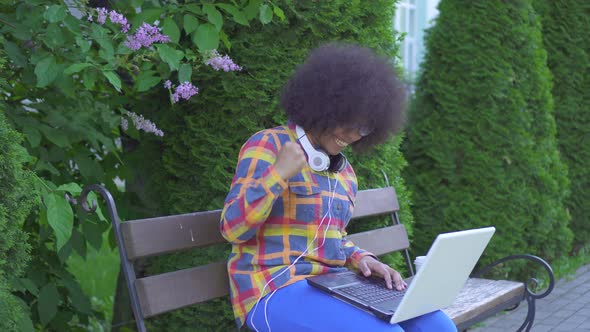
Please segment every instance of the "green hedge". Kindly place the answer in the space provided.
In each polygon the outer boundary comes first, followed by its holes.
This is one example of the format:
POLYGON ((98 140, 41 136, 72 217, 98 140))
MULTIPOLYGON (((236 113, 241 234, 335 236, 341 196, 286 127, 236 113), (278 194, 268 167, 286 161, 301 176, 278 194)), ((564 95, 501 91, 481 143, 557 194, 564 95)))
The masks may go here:
POLYGON ((548 53, 548 65, 553 75, 553 87, 552 92, 555 103, 555 115, 560 153, 569 170, 569 176, 571 183, 571 192, 567 200, 566 205, 571 215, 571 228, 574 233, 574 243, 581 246, 590 242, 590 179, 590 105, 590 99, 588 95, 588 78, 590 70, 590 63, 588 29, 590 22, 589 16, 590 10, 585 13, 583 9, 584 4, 588 8, 588 1, 582 0, 573 1, 559 0, 534 0, 534 6, 542 20, 544 46, 548 53))
POLYGON ((530 253, 552 260, 567 253, 571 247, 572 233, 568 228, 569 216, 564 205, 568 185, 566 166, 560 161, 557 148, 550 75, 546 62, 546 53, 542 46, 541 27, 530 0, 508 1, 493 0, 479 1, 442 0, 439 4, 439 14, 435 26, 427 33, 426 46, 427 51, 416 90, 417 94, 410 113, 408 136, 403 148, 409 164, 404 173, 413 196, 416 242, 419 251, 425 252, 437 233, 493 225, 498 229, 484 256, 483 263, 511 254, 530 253))
MULTIPOLYGON (((328 41, 352 41, 377 49, 380 53, 393 59, 397 51, 392 25, 394 0, 374 1, 281 1, 278 5, 286 10, 287 22, 264 26, 255 25, 249 29, 235 28, 230 36, 232 42, 231 57, 244 68, 243 72, 226 74, 223 78, 206 68, 196 74, 202 93, 183 108, 170 111, 158 120, 166 134, 162 144, 145 145, 133 153, 140 156, 156 148, 162 151, 161 162, 143 176, 152 184, 144 187, 147 192, 156 193, 160 200, 152 194, 142 194, 146 201, 160 206, 160 213, 177 213, 221 208, 233 175, 240 147, 251 134, 263 128, 284 124, 285 118, 278 105, 281 88, 298 64, 304 60, 310 49, 328 41)), ((398 148, 400 139, 396 138, 367 156, 353 156, 347 153, 359 177, 360 188, 379 187, 384 186, 383 176, 380 169, 384 169, 399 195, 403 210, 402 219, 408 224, 412 223, 405 186, 400 176, 400 169, 406 164, 398 148)), ((235 327, 228 299, 224 298, 207 304, 177 311, 152 320, 150 324, 156 330, 226 331, 235 327)), ((191 266, 215 259, 227 259, 228 246, 206 250, 200 250, 193 255, 182 253, 173 257, 149 262, 149 273, 191 266)), ((375 220, 352 225, 351 231, 384 222, 375 220)))
POLYGON ((0 331, 16 331, 20 329, 18 324, 25 316, 20 302, 10 293, 11 289, 8 285, 8 281, 14 281, 21 276, 30 258, 29 254, 30 248, 27 242, 27 235, 22 230, 23 223, 32 210, 38 203, 36 192, 33 185, 32 173, 25 170, 23 166, 28 162, 29 157, 24 148, 19 145, 23 138, 8 123, 3 112, 0 111, 0 253, 0 331))

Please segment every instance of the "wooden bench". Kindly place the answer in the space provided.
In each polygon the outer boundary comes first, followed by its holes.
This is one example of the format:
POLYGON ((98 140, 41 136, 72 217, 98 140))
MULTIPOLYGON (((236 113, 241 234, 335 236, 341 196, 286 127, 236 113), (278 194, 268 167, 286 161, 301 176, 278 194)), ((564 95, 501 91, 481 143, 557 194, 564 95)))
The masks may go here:
MULTIPOLYGON (((225 260, 201 266, 146 277, 138 278, 134 269, 134 261, 151 256, 160 255, 200 247, 204 247, 225 242, 219 231, 221 210, 208 211, 120 222, 112 195, 103 187, 95 184, 85 187, 80 198, 83 208, 90 213, 96 209, 96 202, 92 202, 94 206, 88 207, 87 196, 90 191, 98 192, 106 201, 120 253, 122 268, 127 284, 138 331, 146 331, 144 319, 177 309, 228 295, 229 286, 225 260)), ((443 310, 454 320, 459 330, 463 330, 501 311, 514 309, 520 302, 527 300, 528 305, 528 314, 518 331, 524 330, 529 331, 535 318, 535 300, 547 296, 554 288, 554 277, 550 266, 541 258, 530 255, 514 255, 493 263, 470 278, 453 305, 443 310), (532 278, 524 282, 482 279, 480 275, 497 265, 513 259, 528 259, 540 264, 549 275, 549 285, 543 293, 537 294, 529 289, 532 278)), ((348 238, 360 247, 378 255, 401 251, 410 274, 414 275, 413 268, 408 252, 409 241, 404 225, 399 223, 398 216, 399 204, 393 187, 359 191, 353 219, 371 216, 390 214, 392 221, 392 226, 355 234, 349 234, 348 238)))

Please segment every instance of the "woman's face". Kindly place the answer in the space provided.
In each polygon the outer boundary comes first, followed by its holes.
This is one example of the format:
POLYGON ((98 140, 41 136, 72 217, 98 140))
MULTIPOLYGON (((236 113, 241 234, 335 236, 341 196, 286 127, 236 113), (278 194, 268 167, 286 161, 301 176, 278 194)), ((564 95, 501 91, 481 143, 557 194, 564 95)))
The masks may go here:
POLYGON ((315 140, 320 147, 322 149, 331 155, 336 155, 342 151, 345 147, 361 139, 364 136, 360 136, 359 129, 353 128, 345 128, 339 127, 329 131, 325 132, 320 135, 317 140, 315 140))

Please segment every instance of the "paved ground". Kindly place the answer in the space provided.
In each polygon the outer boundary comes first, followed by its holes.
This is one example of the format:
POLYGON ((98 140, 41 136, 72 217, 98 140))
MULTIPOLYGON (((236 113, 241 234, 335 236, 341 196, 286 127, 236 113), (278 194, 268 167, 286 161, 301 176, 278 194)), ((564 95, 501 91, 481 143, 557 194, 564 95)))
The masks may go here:
MULTIPOLYGON (((536 317, 531 332, 557 331, 556 332, 590 331, 590 264, 580 268, 573 277, 568 278, 557 281, 555 288, 551 294, 545 298, 541 299, 536 302, 536 317)), ((520 326, 524 320, 528 309, 526 303, 522 303, 520 307, 512 312, 502 313, 490 318, 476 328, 468 330, 471 332, 509 332, 516 331, 520 326)))

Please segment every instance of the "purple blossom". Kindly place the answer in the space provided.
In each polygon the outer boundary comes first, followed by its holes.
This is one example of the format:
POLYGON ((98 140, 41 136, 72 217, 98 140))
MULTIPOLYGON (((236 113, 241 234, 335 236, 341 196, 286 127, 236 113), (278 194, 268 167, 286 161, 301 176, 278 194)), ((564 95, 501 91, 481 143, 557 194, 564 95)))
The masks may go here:
POLYGON ((166 80, 164 84, 164 87, 168 89, 170 89, 172 85, 172 82, 170 80, 166 80))
POLYGON ((161 34, 160 30, 162 30, 156 26, 153 26, 146 23, 143 23, 141 27, 137 29, 134 35, 128 36, 125 45, 129 48, 135 51, 142 47, 148 47, 157 42, 164 43, 170 42, 170 38, 168 36, 161 34))
POLYGON ((93 22, 93 19, 92 14, 89 14, 87 18, 87 19, 89 22, 93 22))
POLYGON ((121 118, 121 123, 120 125, 123 130, 126 131, 128 130, 128 120, 124 118, 121 118))
POLYGON ((211 66, 216 71, 222 70, 226 72, 233 71, 239 71, 243 68, 234 63, 232 59, 227 55, 221 56, 216 50, 212 52, 212 57, 207 60, 206 64, 211 66))
POLYGON ((109 13, 109 17, 112 23, 122 25, 121 30, 124 34, 125 33, 129 30, 130 26, 126 18, 121 14, 113 10, 109 13))
POLYGON ((99 24, 103 25, 106 21, 108 10, 107 9, 103 7, 104 8, 97 8, 98 16, 97 20, 99 24))
POLYGON ((172 96, 174 104, 175 103, 179 102, 181 98, 182 99, 188 100, 189 99, 194 95, 198 94, 198 88, 193 85, 189 82, 184 82, 177 87, 176 88, 174 93, 172 96))
POLYGON ((148 133, 152 133, 157 136, 163 137, 164 136, 164 132, 162 130, 158 129, 154 123, 147 119, 146 119, 141 115, 139 115, 135 113, 127 111, 126 114, 130 117, 133 122, 134 126, 139 130, 142 130, 148 133))

